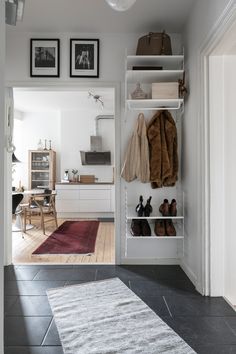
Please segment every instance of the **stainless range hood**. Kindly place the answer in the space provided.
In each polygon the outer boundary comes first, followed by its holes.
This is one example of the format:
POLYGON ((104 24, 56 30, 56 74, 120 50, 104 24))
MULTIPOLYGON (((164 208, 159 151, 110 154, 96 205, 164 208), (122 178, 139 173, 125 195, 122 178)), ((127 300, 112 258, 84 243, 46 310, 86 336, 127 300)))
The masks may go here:
POLYGON ((104 152, 90 151, 80 151, 82 165, 111 165, 111 152, 109 151, 104 152))
POLYGON ((82 165, 111 165, 111 152, 109 151, 102 151, 102 137, 98 135, 98 121, 101 119, 114 119, 114 115, 103 115, 105 116, 100 115, 95 118, 95 134, 97 135, 91 136, 90 137, 90 151, 80 151, 82 165))
POLYGON ((111 155, 110 151, 102 151, 102 137, 100 136, 90 136, 90 144, 91 150, 89 151, 80 151, 82 165, 110 165, 111 163, 111 155))

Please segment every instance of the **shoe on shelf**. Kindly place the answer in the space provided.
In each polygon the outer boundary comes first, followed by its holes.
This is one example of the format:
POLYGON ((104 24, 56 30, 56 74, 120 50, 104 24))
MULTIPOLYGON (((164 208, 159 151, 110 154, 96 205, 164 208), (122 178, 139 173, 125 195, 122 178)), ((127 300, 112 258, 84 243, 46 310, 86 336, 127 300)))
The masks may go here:
POLYGON ((143 236, 151 236, 151 229, 149 224, 147 220, 146 219, 142 219, 141 221, 142 235, 143 236))
POLYGON ((170 206, 168 200, 169 199, 164 199, 163 203, 160 205, 159 210, 163 217, 164 216, 169 216, 169 210, 170 206))
POLYGON ((142 194, 139 198, 139 203, 136 207, 135 209, 139 217, 142 217, 144 212, 143 199, 142 194))
POLYGON ((152 197, 150 196, 147 200, 147 202, 144 208, 144 216, 149 217, 153 210, 153 209, 150 203, 151 203, 151 201, 152 197))
POLYGON ((132 219, 130 231, 133 236, 141 236, 142 234, 142 229, 141 220, 136 219, 132 219))
POLYGON ((176 230, 173 223, 171 219, 167 219, 166 221, 165 219, 165 227, 167 236, 176 236, 176 230))
POLYGON ((159 219, 155 221, 155 224, 154 231, 157 237, 158 236, 165 236, 166 234, 165 224, 164 220, 160 219, 159 219))
POLYGON ((175 199, 172 199, 171 203, 169 207, 169 215, 174 217, 177 216, 177 203, 175 199))

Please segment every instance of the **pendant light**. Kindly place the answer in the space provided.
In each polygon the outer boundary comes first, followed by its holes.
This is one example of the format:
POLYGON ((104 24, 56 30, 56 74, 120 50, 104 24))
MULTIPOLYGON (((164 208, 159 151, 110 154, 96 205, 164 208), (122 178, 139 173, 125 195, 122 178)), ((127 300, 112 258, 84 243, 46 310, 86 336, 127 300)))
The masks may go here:
POLYGON ((14 151, 12 154, 12 162, 13 164, 17 163, 21 163, 20 159, 19 161, 18 159, 15 155, 14 151))
POLYGON ((133 6, 136 1, 137 0, 106 0, 106 1, 112 9, 113 9, 117 11, 125 11, 129 9, 129 8, 133 6))

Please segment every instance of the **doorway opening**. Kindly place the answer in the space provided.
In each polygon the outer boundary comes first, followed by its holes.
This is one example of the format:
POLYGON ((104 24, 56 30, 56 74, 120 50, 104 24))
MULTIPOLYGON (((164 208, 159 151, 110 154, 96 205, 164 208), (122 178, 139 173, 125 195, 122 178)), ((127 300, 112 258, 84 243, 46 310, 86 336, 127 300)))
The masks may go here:
POLYGON ((236 43, 235 39, 236 31, 236 14, 235 9, 230 8, 228 13, 225 14, 220 26, 205 49, 204 58, 205 96, 204 100, 205 132, 206 149, 205 156, 207 168, 206 171, 207 176, 205 187, 207 198, 206 218, 208 227, 206 242, 206 275, 208 278, 206 284, 206 295, 215 296, 223 296, 232 306, 236 307, 236 278, 234 269, 236 265, 235 254, 236 240, 234 236, 234 203, 236 192, 235 182, 236 174, 236 170, 234 162, 235 151, 236 147, 235 142, 235 129, 236 129, 234 104, 235 100, 234 93, 236 89, 236 43))
POLYGON ((18 87, 13 89, 14 103, 14 121, 13 140, 16 147, 15 155, 20 162, 12 164, 12 184, 13 194, 22 193, 24 198, 18 208, 21 212, 16 218, 21 218, 21 226, 17 232, 12 232, 12 264, 30 264, 34 263, 53 264, 115 264, 117 255, 116 251, 115 222, 116 153, 115 148, 116 136, 115 132, 116 118, 115 105, 116 95, 114 87, 91 85, 90 87, 56 88, 26 88, 18 87), (56 211, 57 221, 54 215, 44 215, 42 220, 42 213, 49 210, 43 205, 51 199, 56 211), (84 154, 89 156, 86 161, 84 154))

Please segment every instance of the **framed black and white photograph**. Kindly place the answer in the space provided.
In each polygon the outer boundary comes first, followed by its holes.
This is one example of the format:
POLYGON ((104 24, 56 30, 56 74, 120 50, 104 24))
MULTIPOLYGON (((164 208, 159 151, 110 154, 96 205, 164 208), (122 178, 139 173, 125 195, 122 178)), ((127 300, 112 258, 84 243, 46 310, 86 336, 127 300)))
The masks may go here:
POLYGON ((99 39, 70 39, 70 77, 94 77, 99 78, 99 39))
POLYGON ((60 39, 31 39, 30 44, 30 77, 60 77, 60 39))

